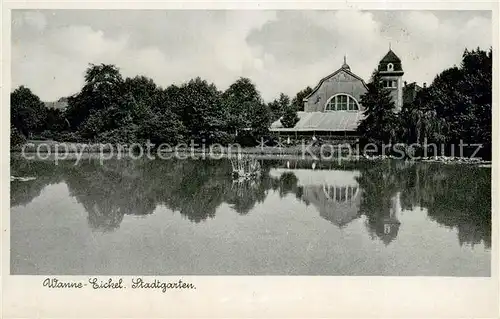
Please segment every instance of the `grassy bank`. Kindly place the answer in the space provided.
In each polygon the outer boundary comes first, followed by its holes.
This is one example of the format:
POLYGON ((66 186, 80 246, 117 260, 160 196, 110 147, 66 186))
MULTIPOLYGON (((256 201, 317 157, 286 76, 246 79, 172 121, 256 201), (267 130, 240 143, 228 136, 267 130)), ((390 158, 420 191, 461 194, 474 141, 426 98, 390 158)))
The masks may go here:
MULTIPOLYGON (((186 158, 200 159, 209 158, 232 158, 243 155, 255 157, 261 159, 278 159, 349 160, 384 160, 388 159, 409 160, 399 157, 379 155, 375 156, 368 156, 358 153, 356 147, 346 148, 332 147, 310 146, 295 145, 284 147, 230 147, 180 148, 165 148, 151 149, 149 154, 156 158, 162 159, 177 158, 181 159, 186 158)), ((19 153, 23 150, 30 158, 34 158, 36 154, 44 154, 43 159, 74 159, 97 158, 101 157, 105 159, 116 158, 141 157, 139 149, 131 150, 129 146, 96 143, 92 144, 50 141, 30 140, 24 145, 11 148, 11 153, 19 153)), ((491 164, 491 161, 485 161, 479 158, 434 156, 430 157, 416 157, 411 160, 416 162, 420 161, 450 164, 491 164)), ((145 145, 143 146, 144 158, 149 153, 145 145)))
MULTIPOLYGON (((128 145, 119 145, 93 143, 91 144, 81 143, 63 142, 40 140, 29 140, 26 144, 13 147, 11 147, 11 152, 40 153, 44 154, 49 153, 104 153, 133 152, 128 145)), ((322 150, 320 146, 305 147, 299 146, 292 146, 279 148, 275 147, 243 147, 239 148, 233 145, 233 147, 195 148, 191 149, 187 147, 153 149, 151 153, 180 153, 187 154, 191 153, 196 154, 210 154, 211 150, 215 154, 234 155, 239 153, 244 154, 275 155, 294 155, 299 156, 306 155, 320 155, 322 150)), ((323 150, 323 155, 334 155, 339 153, 339 148, 323 150)), ((341 149, 341 154, 348 154, 349 152, 347 148, 341 149)), ((146 145, 142 149, 147 150, 146 145)))
POLYGON ((26 153, 57 153, 99 153, 103 152, 108 153, 115 150, 117 148, 108 144, 90 143, 59 142, 50 140, 28 140, 24 145, 11 146, 11 152, 20 152, 24 151, 26 153))

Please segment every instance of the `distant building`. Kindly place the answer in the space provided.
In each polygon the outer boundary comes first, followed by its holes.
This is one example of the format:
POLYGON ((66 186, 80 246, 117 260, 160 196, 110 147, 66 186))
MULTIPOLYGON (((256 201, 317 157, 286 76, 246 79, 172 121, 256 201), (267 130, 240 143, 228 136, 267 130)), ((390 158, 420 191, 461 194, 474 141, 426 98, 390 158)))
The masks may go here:
MULTIPOLYGON (((318 84, 304 100, 304 112, 298 112, 299 120, 293 128, 284 128, 279 119, 272 124, 270 130, 276 132, 300 134, 327 135, 354 135, 363 116, 364 108, 360 101, 362 95, 367 92, 367 86, 363 79, 352 72, 344 56, 344 63, 339 69, 320 80, 318 84)), ((380 60, 377 69, 382 79, 384 87, 390 90, 397 112, 401 110, 405 98, 415 97, 409 93, 407 96, 403 93, 404 89, 402 78, 404 74, 400 58, 391 50, 380 60)))
POLYGON ((403 105, 406 104, 410 103, 414 101, 418 92, 422 90, 422 86, 421 88, 416 82, 410 83, 408 84, 405 80, 403 90, 403 105))

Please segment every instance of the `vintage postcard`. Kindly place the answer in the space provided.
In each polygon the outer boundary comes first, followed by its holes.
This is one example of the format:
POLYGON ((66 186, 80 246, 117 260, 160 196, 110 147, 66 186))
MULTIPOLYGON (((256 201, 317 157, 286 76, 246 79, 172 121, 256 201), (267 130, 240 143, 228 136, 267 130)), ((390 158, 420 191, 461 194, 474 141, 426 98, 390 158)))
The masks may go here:
POLYGON ((494 318, 499 316, 498 246, 498 57, 499 15, 497 2, 468 3, 364 2, 316 3, 210 2, 186 3, 15 2, 2 3, 2 119, 4 156, 2 162, 2 316, 8 318, 305 317, 471 317, 494 318))

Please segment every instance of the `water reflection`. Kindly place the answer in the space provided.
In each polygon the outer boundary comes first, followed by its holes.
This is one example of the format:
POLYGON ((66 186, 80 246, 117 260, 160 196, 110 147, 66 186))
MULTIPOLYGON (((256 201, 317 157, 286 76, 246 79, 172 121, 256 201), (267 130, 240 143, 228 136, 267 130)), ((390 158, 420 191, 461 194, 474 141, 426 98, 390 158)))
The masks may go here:
POLYGON ((288 184, 288 189, 296 191, 297 197, 304 201, 308 205, 313 204, 319 212, 320 216, 339 227, 345 226, 353 220, 359 217, 359 212, 361 193, 358 183, 356 179, 359 175, 359 171, 325 170, 310 170, 302 168, 287 169, 275 168, 270 171, 271 176, 278 179, 288 176, 287 179, 294 182, 293 186, 288 184))
POLYGON ((489 169, 460 165, 445 165, 425 163, 413 164, 402 162, 389 161, 377 163, 350 163, 342 166, 331 164, 323 164, 322 168, 327 170, 307 170, 308 164, 289 165, 272 170, 271 174, 277 178, 286 174, 295 174, 298 186, 290 189, 300 189, 302 199, 305 203, 314 205, 322 217, 338 227, 343 227, 360 216, 365 216, 368 231, 373 238, 378 238, 388 245, 397 237, 401 223, 399 219, 402 210, 411 210, 418 207, 426 209, 429 218, 444 226, 457 229, 459 243, 473 245, 483 242, 487 248, 491 248, 491 173, 489 169))
POLYGON ((231 166, 228 161, 107 161, 102 165, 93 160, 83 162, 76 166, 70 161, 57 164, 47 161, 27 161, 13 157, 11 161, 11 176, 36 176, 36 180, 24 182, 11 181, 11 207, 27 204, 40 195, 43 188, 49 185, 62 182, 66 183, 71 195, 86 209, 89 227, 98 231, 112 231, 120 226, 125 215, 151 215, 159 205, 164 205, 196 224, 215 217, 219 205, 228 204, 237 214, 244 215, 251 213, 256 204, 264 202, 271 191, 284 198, 291 195, 308 205, 313 205, 321 217, 341 229, 363 215, 368 233, 374 238, 388 245, 397 237, 401 226, 400 215, 403 210, 411 210, 417 207, 426 209, 428 218, 444 226, 457 229, 459 244, 473 245, 484 242, 486 247, 491 247, 491 170, 477 167, 430 164, 407 165, 403 162, 349 163, 342 165, 327 163, 261 161, 264 172, 257 181, 233 182, 230 176, 231 166))
POLYGON ((300 198, 307 204, 313 204, 324 219, 341 228, 363 215, 366 216, 368 231, 373 238, 378 237, 387 245, 396 238, 400 224, 398 217, 401 207, 399 199, 400 193, 395 194, 394 174, 383 174, 379 176, 380 169, 372 168, 366 171, 354 170, 310 170, 301 168, 289 169, 287 164, 287 169, 274 169, 269 173, 277 179, 281 176, 293 174, 297 184, 302 190, 300 198))
POLYGON ((370 168, 364 168, 358 180, 364 195, 361 201, 360 208, 360 213, 367 217, 366 221, 369 232, 372 236, 380 238, 386 245, 392 242, 398 234, 400 224, 398 217, 401 210, 398 182, 398 175, 404 174, 405 167, 393 167, 389 162, 370 168))

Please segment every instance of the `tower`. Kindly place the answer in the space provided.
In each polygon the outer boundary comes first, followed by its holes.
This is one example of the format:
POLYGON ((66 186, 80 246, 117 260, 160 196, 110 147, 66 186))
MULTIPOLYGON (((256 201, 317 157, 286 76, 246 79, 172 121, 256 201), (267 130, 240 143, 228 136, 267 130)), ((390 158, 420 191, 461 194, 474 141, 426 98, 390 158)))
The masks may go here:
POLYGON ((382 81, 383 86, 391 91, 391 95, 396 106, 396 111, 400 111, 402 107, 403 101, 403 86, 402 77, 404 73, 402 66, 401 61, 397 55, 389 48, 389 52, 380 60, 378 67, 378 72, 382 81))

